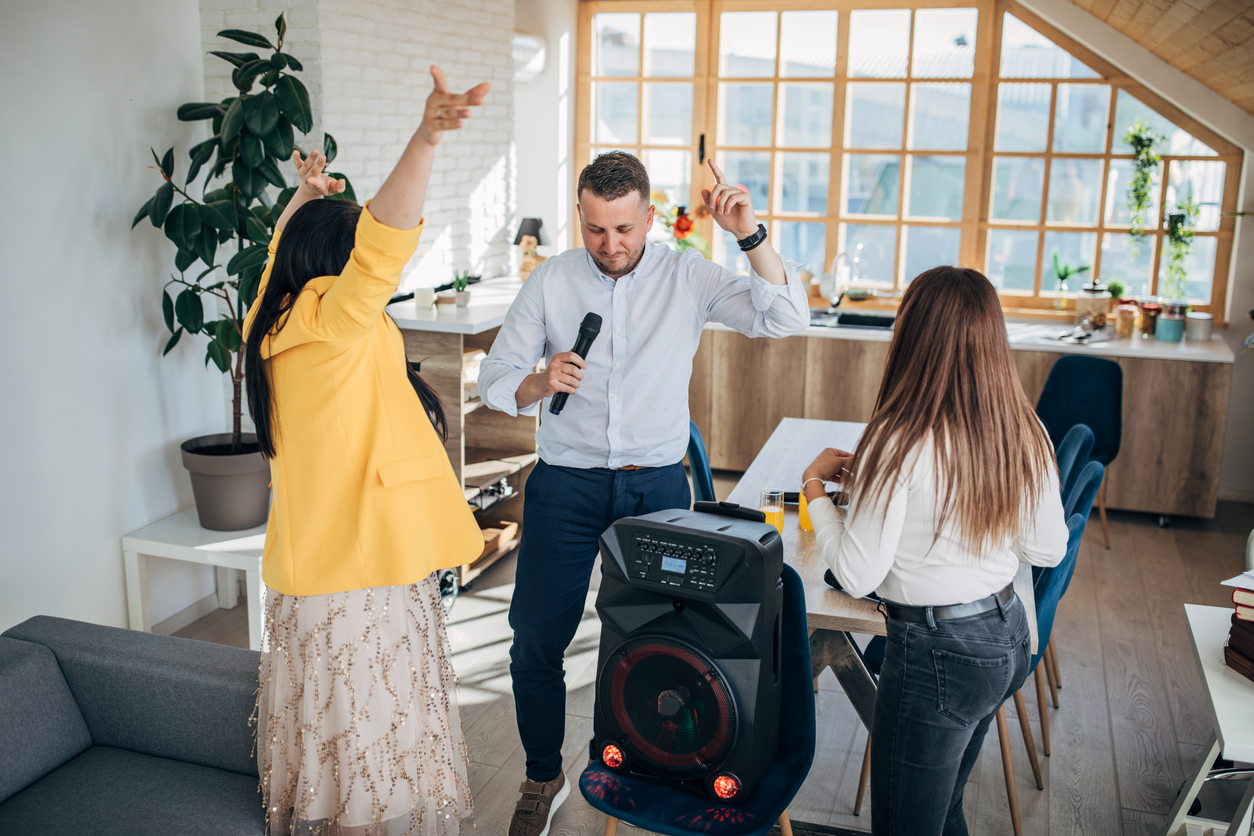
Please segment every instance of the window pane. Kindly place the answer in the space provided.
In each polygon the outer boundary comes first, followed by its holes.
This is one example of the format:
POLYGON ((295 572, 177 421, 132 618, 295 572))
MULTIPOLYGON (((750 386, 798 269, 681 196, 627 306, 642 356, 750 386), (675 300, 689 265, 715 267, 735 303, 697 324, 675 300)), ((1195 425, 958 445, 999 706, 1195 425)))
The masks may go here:
POLYGON ((781 83, 779 87, 782 100, 782 110, 779 128, 778 144, 785 147, 830 148, 833 99, 833 85, 829 83, 781 83))
POLYGON ((633 145, 637 140, 638 85, 633 82, 592 82, 593 119, 593 142, 633 145))
POLYGON ((793 259, 812 274, 819 275, 824 272, 826 231, 826 224, 822 223, 789 221, 776 221, 775 226, 778 251, 781 256, 793 259))
POLYGON ((835 69, 838 13, 834 11, 784 11, 782 15, 780 38, 781 46, 780 75, 784 77, 834 77, 835 69))
POLYGON ((852 215, 876 215, 897 216, 900 172, 900 157, 893 155, 868 155, 853 154, 845 155, 843 179, 846 197, 844 203, 844 213, 852 215))
POLYGON ((970 78, 973 74, 977 17, 977 9, 918 9, 915 14, 913 61, 913 76, 917 78, 970 78))
POLYGON ((903 283, 907 283, 926 270, 943 265, 953 265, 958 262, 961 233, 960 228, 938 227, 906 226, 903 230, 905 251, 903 283))
POLYGON ((1067 283, 1067 292, 1073 294, 1077 292, 1080 286, 1092 280, 1091 269, 1094 261, 1097 237, 1096 233, 1057 232, 1049 231, 1045 233, 1041 269, 1042 273, 1041 286, 1041 293, 1059 291, 1059 283, 1053 264, 1053 256, 1057 255, 1060 266, 1069 266, 1074 270, 1087 267, 1091 270, 1071 276, 1067 283))
POLYGON ((915 150, 966 150, 968 144, 971 85, 966 83, 915 83, 911 87, 910 149, 915 150))
POLYGON ((712 244, 712 255, 715 262, 724 266, 736 273, 744 275, 749 274, 749 264, 746 254, 740 251, 735 236, 715 226, 715 238, 712 244))
POLYGON ((906 85, 902 83, 864 83, 847 83, 846 146, 853 148, 901 148, 905 108, 906 85))
POLYGON ((1165 154, 1199 156, 1211 156, 1217 153, 1200 141, 1124 91, 1120 89, 1117 94, 1113 143, 1113 154, 1134 154, 1132 147, 1122 140, 1125 134, 1138 118, 1145 120, 1156 133, 1166 138, 1165 142, 1155 146, 1156 153, 1165 154))
POLYGON ((998 109, 995 142, 995 151, 1046 151, 1048 136, 1051 84, 1029 84, 1003 83, 998 85, 998 109))
POLYGON ((691 83, 644 83, 643 88, 643 98, 644 118, 642 128, 643 144, 692 145, 692 123, 693 92, 691 83))
POLYGON ((719 162, 729 183, 749 192, 754 207, 759 207, 763 210, 769 205, 768 200, 770 184, 770 166, 771 156, 769 152, 720 152, 719 162))
POLYGON ((724 77, 773 77, 775 73, 776 35, 777 16, 775 12, 725 12, 721 15, 720 38, 720 75, 724 77))
POLYGON ((660 77, 690 77, 694 74, 696 14, 692 12, 675 13, 647 13, 644 19, 644 75, 660 77))
POLYGON ((1100 280, 1105 283, 1118 278, 1128 286, 1128 296, 1141 296, 1149 294, 1156 236, 1146 236, 1136 239, 1129 234, 1107 233, 1103 236, 1101 270, 1100 280))
POLYGON ((606 13, 594 15, 593 23, 594 32, 593 43, 593 74, 599 76, 635 76, 639 74, 640 16, 634 13, 606 13))
POLYGON ((829 185, 829 172, 831 155, 826 153, 808 153, 782 152, 778 154, 780 193, 775 211, 813 213, 823 215, 827 214, 827 197, 829 185))
POLYGON ((724 83, 719 85, 719 141, 721 145, 738 146, 769 146, 771 142, 774 88, 773 84, 751 83, 746 84, 724 83))
POLYGON ((1169 168, 1169 179, 1167 191, 1167 205, 1174 207, 1190 196, 1199 209, 1195 229, 1201 231, 1218 231, 1225 173, 1225 162, 1171 161, 1169 168))
MULTIPOLYGON (((648 172, 651 189, 655 194, 660 192, 659 199, 681 206, 687 205, 691 198, 691 152, 687 150, 668 150, 646 149, 640 154, 648 172)), ((654 224, 656 229, 661 224, 654 224)))
MULTIPOLYGON (((1185 272, 1187 282, 1185 292, 1186 299, 1210 303, 1211 289, 1217 245, 1217 237, 1194 237, 1191 250, 1179 263, 1185 272)), ((1158 293, 1170 297, 1170 287, 1168 281, 1169 272, 1173 263, 1173 252, 1169 243, 1164 239, 1164 249, 1160 261, 1158 293)))
POLYGON ((897 229, 894 225, 841 224, 841 251, 850 255, 854 262, 853 279, 891 285, 893 281, 893 272, 895 261, 897 229))
POLYGON ((1043 182, 1043 158, 1013 158, 999 157, 994 159, 993 174, 993 194, 991 218, 995 220, 1019 220, 1037 222, 1040 216, 1043 182))
POLYGON ((1097 220, 1102 179, 1102 160, 1056 158, 1052 161, 1050 177, 1047 210, 1047 221, 1076 224, 1095 224, 1097 220))
MULTIPOLYGON (((1107 177, 1107 193, 1105 209, 1105 224, 1110 225, 1126 225, 1130 223, 1130 212, 1128 208, 1128 190, 1133 171, 1132 161, 1124 159, 1112 159, 1107 177)), ((1145 228, 1152 230, 1158 227, 1158 203, 1161 179, 1161 162, 1153 170, 1149 191, 1151 206, 1146 213, 1145 228)))
POLYGON ((965 170, 965 158, 960 156, 939 156, 935 157, 909 157, 910 175, 908 192, 907 215, 918 218, 934 218, 960 221, 962 217, 965 170))
POLYGON ((859 10, 850 13, 848 74, 852 77, 901 78, 906 76, 910 33, 910 11, 906 9, 891 10, 859 10))
POLYGON ((1038 236, 1037 231, 989 229, 986 260, 987 276, 996 288, 1005 291, 1025 291, 1030 293, 1034 287, 1038 236))
POLYGON ((1098 75, 1048 39, 1007 12, 1003 22, 1000 76, 1004 78, 1094 78, 1098 75))
POLYGON ((1110 88, 1104 85, 1090 85, 1058 84, 1053 145, 1053 151, 1081 153, 1102 153, 1105 149, 1105 134, 1108 117, 1110 88))

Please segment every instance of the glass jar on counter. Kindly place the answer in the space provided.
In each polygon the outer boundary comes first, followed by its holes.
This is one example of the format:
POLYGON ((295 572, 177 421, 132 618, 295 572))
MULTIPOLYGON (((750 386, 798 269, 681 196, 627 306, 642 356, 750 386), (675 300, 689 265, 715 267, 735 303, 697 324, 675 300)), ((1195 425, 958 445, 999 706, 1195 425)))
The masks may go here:
POLYGON ((1105 326, 1108 318, 1111 302, 1111 296, 1105 286, 1097 284, 1083 285, 1076 301, 1076 324, 1082 326, 1086 331, 1099 330, 1105 326))
POLYGON ((1188 306, 1187 302, 1170 301, 1162 303, 1162 311, 1157 320, 1155 330, 1155 338, 1160 341, 1167 342, 1179 342, 1184 338, 1185 316, 1188 306))
POLYGON ((1214 318, 1212 314, 1201 312, 1189 312, 1186 316, 1186 339, 1190 341, 1209 343, 1212 338, 1214 318))
POLYGON ((1155 301, 1143 301, 1140 306, 1140 322, 1141 334, 1143 338, 1151 338, 1155 337, 1157 320, 1162 311, 1162 305, 1155 301))
POLYGON ((1116 328, 1116 334, 1117 338, 1130 338, 1133 334, 1138 310, 1135 304, 1122 303, 1115 308, 1116 328))

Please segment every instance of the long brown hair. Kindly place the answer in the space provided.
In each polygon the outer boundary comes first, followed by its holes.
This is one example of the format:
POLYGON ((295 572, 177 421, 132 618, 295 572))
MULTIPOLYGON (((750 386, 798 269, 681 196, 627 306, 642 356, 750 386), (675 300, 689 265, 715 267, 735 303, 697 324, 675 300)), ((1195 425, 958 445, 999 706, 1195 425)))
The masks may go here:
POLYGON ((856 451, 852 491, 859 501, 873 507, 901 476, 909 454, 932 437, 938 485, 937 533, 951 519, 955 520, 961 541, 976 554, 1017 535, 1025 520, 1024 509, 1034 507, 1044 487, 1045 468, 1056 466, 1050 442, 1018 380, 996 291, 987 278, 977 270, 947 266, 930 269, 912 280, 901 302, 875 410, 856 451))

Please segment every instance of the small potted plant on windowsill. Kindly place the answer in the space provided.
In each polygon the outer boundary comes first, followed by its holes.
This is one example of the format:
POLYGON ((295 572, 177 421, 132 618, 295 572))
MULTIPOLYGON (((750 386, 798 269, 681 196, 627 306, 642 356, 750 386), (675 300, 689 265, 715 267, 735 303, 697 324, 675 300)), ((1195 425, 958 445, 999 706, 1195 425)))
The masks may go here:
POLYGON ((470 291, 468 287, 470 275, 468 270, 457 270, 454 275, 453 287, 456 307, 463 308, 468 306, 470 299, 470 291))
MULTIPOLYGON (((1059 259, 1058 252, 1053 252, 1052 257, 1052 266, 1054 275, 1057 281, 1057 293, 1062 294, 1068 294, 1068 281, 1073 277, 1077 277, 1081 274, 1090 270, 1090 266, 1072 267, 1059 259)), ((1067 306, 1067 296, 1060 296, 1055 302, 1055 307, 1060 310, 1065 310, 1067 306)))

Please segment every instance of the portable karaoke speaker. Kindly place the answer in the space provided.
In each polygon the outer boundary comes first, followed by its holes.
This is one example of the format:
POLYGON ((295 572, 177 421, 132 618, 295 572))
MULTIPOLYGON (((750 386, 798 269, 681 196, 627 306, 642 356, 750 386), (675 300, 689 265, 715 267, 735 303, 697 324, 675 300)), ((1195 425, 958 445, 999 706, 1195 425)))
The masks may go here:
POLYGON ((747 800, 758 785, 777 748, 780 713, 780 617, 782 602, 782 543, 776 528, 763 522, 762 513, 727 503, 697 503, 696 510, 665 511, 617 521, 599 538, 603 575, 596 605, 602 623, 594 719, 593 755, 615 772, 683 787, 687 791, 724 802, 747 800))

